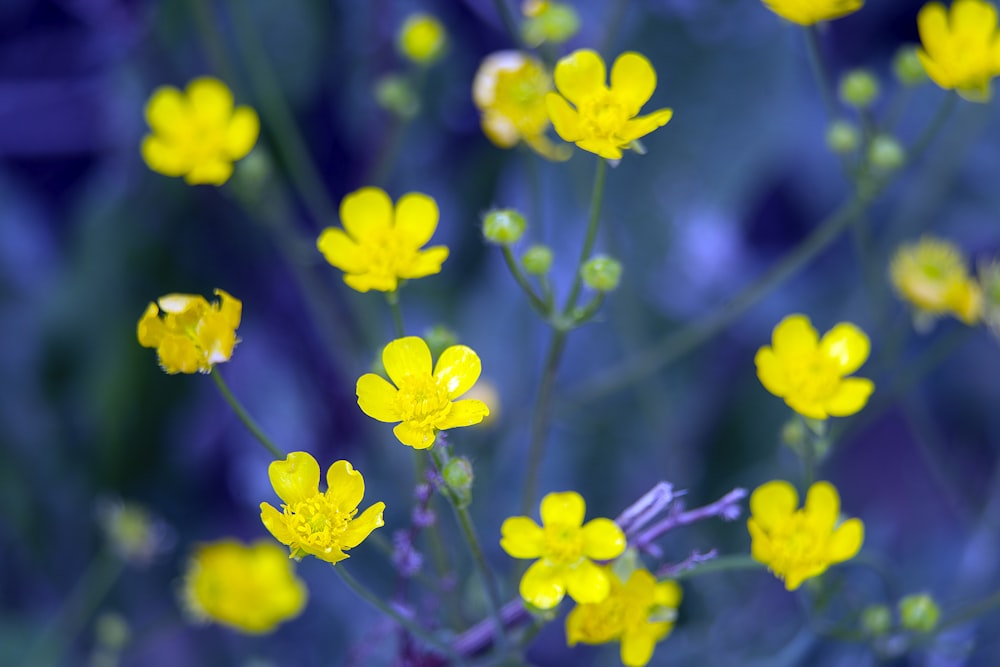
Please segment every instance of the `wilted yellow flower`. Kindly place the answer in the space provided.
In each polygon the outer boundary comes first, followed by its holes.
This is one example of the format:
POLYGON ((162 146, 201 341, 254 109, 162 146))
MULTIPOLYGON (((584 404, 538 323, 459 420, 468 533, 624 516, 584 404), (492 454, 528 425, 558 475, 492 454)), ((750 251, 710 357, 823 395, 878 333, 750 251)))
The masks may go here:
POLYGON ((274 543, 263 540, 247 545, 231 538, 199 546, 193 554, 184 577, 183 594, 186 608, 198 620, 216 622, 250 634, 270 633, 278 624, 298 616, 304 607, 308 596, 304 583, 295 576, 293 564, 282 549, 274 543))
POLYGON ((900 246, 890 262, 890 279, 897 293, 921 313, 933 317, 951 313, 966 324, 972 325, 979 321, 982 311, 982 291, 978 284, 971 276, 962 253, 954 244, 939 238, 924 236, 917 242, 900 246))
POLYGON ((547 609, 557 606, 567 592, 578 603, 596 603, 605 599, 611 590, 611 576, 607 570, 595 564, 592 560, 609 560, 620 556, 626 548, 626 538, 621 529, 609 518, 596 518, 584 524, 585 503, 579 493, 572 492, 548 493, 541 501, 540 512, 543 526, 539 526, 533 519, 525 516, 510 517, 502 523, 500 545, 511 557, 522 559, 538 559, 527 569, 520 582, 519 590, 523 599, 538 608, 547 609))
POLYGON ((566 141, 574 143, 580 148, 609 159, 622 158, 622 149, 629 148, 633 142, 667 123, 673 115, 672 109, 661 109, 644 116, 638 116, 640 109, 651 98, 656 86, 656 73, 649 61, 642 55, 632 52, 623 53, 616 59, 611 72, 611 86, 606 85, 606 66, 600 55, 593 50, 577 50, 556 64, 554 79, 559 94, 549 93, 546 97, 547 110, 556 132, 566 141))
POLYGON ((864 0, 762 0, 765 6, 776 14, 794 23, 805 26, 813 25, 819 22, 832 20, 853 13, 862 7, 864 0))
POLYGON ((956 0, 948 11, 938 2, 927 3, 918 13, 918 27, 922 45, 917 54, 927 74, 936 84, 945 89, 954 89, 965 99, 977 102, 987 102, 991 97, 991 80, 1000 73, 1000 33, 996 6, 982 0, 956 0))
POLYGON ((431 15, 424 13, 416 13, 407 17, 402 26, 397 37, 397 46, 401 54, 410 60, 420 65, 429 65, 438 59, 444 52, 447 41, 447 34, 444 27, 438 19, 431 15))
POLYGON ((799 497, 795 489, 789 482, 775 480, 758 487, 750 497, 751 516, 747 523, 752 542, 751 554, 754 559, 766 565, 774 575, 785 582, 786 589, 790 591, 798 588, 804 580, 822 574, 829 566, 853 558, 861 548, 864 535, 864 524, 857 518, 849 519, 838 526, 840 507, 839 494, 833 485, 824 481, 814 483, 809 489, 804 507, 798 508, 799 497))
POLYGON ((382 357, 385 370, 393 384, 371 372, 359 378, 356 387, 359 406, 365 414, 381 422, 401 422, 392 430, 401 443, 416 449, 424 449, 434 445, 437 431, 478 424, 489 414, 489 408, 482 401, 474 399, 455 400, 471 389, 481 374, 481 362, 477 354, 468 346, 454 344, 443 351, 432 371, 432 356, 426 343, 422 338, 411 336, 390 341, 383 350, 382 357))
POLYGON ((335 461, 328 469, 326 477, 328 489, 324 492, 319 491, 320 468, 315 458, 306 452, 292 452, 282 461, 273 461, 269 466, 268 473, 273 488, 282 501, 281 512, 266 502, 260 504, 262 522, 276 539, 290 548, 290 555, 297 560, 308 554, 334 564, 349 557, 346 551, 359 545, 374 529, 383 525, 384 502, 376 502, 357 517, 358 506, 364 497, 365 486, 363 476, 346 460, 335 461))
POLYGON ((651 659, 656 643, 670 634, 682 596, 681 587, 674 581, 658 582, 652 574, 641 568, 634 571, 626 582, 622 583, 609 568, 605 568, 611 585, 608 595, 602 602, 577 605, 567 616, 565 625, 568 646, 573 646, 578 643, 597 644, 620 641, 620 658, 625 667, 644 667, 651 659))
POLYGON ((317 239, 317 247, 331 265, 344 271, 344 280, 347 285, 360 292, 374 290, 390 292, 396 290, 400 280, 418 278, 438 273, 449 252, 446 246, 436 246, 423 250, 419 249, 429 241, 437 226, 439 215, 437 204, 433 198, 419 193, 409 193, 400 198, 394 209, 392 201, 384 190, 373 187, 366 187, 347 195, 340 204, 340 216, 344 229, 326 228, 317 239))
POLYGON ((483 131, 494 144, 502 148, 511 148, 522 141, 544 157, 554 160, 566 160, 570 155, 569 147, 556 145, 545 135, 550 124, 545 100, 552 87, 551 76, 538 59, 524 52, 508 50, 494 53, 485 58, 476 72, 472 87, 473 101, 480 111, 483 131))
POLYGON ((247 106, 234 107, 233 95, 225 84, 215 78, 203 77, 192 80, 184 92, 170 86, 164 86, 156 89, 145 106, 145 115, 152 132, 143 139, 140 152, 150 169, 167 176, 176 177, 183 176, 188 184, 202 184, 223 185, 232 174, 234 162, 246 156, 256 143, 259 133, 259 119, 255 111, 247 106))
POLYGON ((863 378, 847 377, 861 366, 869 355, 870 345, 868 337, 855 325, 848 323, 838 323, 820 339, 816 330, 805 315, 796 314, 785 317, 772 331, 772 345, 760 347, 755 357, 758 378, 769 392, 784 399, 787 405, 803 416, 817 419, 854 414, 863 408, 874 389, 873 381, 863 378))
POLYGON ((214 364, 228 361, 238 340, 235 333, 241 321, 242 302, 224 291, 217 288, 214 292, 221 300, 210 304, 202 295, 170 294, 162 297, 155 303, 150 303, 138 323, 137 331, 138 341, 143 347, 156 348, 160 364, 164 371, 171 374, 180 373, 210 372, 214 364))

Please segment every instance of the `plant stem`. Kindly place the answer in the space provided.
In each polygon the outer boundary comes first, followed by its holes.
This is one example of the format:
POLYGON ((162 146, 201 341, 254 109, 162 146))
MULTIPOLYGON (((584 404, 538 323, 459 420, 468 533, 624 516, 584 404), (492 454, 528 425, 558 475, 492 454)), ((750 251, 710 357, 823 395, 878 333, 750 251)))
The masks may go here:
POLYGON ((824 105, 830 118, 836 118, 838 113, 830 77, 823 58, 818 33, 815 26, 808 26, 804 28, 810 65, 817 80, 824 105))
POLYGON ((385 294, 391 309, 393 320, 395 334, 397 338, 401 338, 405 336, 405 331, 402 313, 399 301, 399 294, 398 289, 385 294))
POLYGON ((544 318, 549 318, 551 314, 549 308, 546 304, 536 293, 534 289, 521 270, 517 263, 509 246, 503 243, 501 250, 506 264, 511 274, 515 280, 528 297, 533 308, 544 318))
POLYGON ((998 591, 977 602, 973 603, 954 613, 940 623, 935 630, 937 634, 951 628, 965 623, 977 617, 992 611, 1000 606, 1000 591, 998 591))
POLYGON ((690 569, 678 573, 676 579, 681 580, 705 574, 723 572, 745 570, 757 570, 764 569, 765 565, 755 560, 748 554, 723 556, 701 563, 690 569))
POLYGON ((234 396, 216 367, 213 367, 210 373, 223 396, 244 425, 269 452, 276 459, 285 459, 285 453, 274 444, 263 432, 238 400, 234 396))
POLYGON ((520 36, 516 20, 506 1, 508 0, 494 0, 494 4, 500 17, 505 29, 515 45, 520 46, 521 42, 520 36))
POLYGON ((564 316, 569 314, 575 306, 583 285, 582 280, 582 275, 580 270, 585 262, 590 258, 596 240, 607 170, 607 162, 602 158, 598 158, 598 163, 595 175, 587 230, 570 293, 563 310, 564 316))
POLYGON ((533 415, 530 437, 529 451, 521 502, 521 515, 531 515, 534 506, 539 472, 544 453, 544 447, 551 411, 555 378, 566 340, 568 331, 557 329, 553 334, 544 364, 537 401, 533 415))

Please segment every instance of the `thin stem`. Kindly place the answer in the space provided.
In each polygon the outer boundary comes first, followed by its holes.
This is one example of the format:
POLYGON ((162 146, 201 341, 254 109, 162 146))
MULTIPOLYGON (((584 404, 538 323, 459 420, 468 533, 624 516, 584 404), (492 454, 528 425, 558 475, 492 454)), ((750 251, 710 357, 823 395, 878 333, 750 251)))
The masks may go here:
POLYGON ((605 21, 606 30, 604 36, 601 51, 606 58, 610 58, 611 53, 611 49, 614 43, 614 39, 618 32, 625 14, 629 0, 616 0, 610 14, 609 19, 605 21))
POLYGON ((219 32, 215 30, 211 3, 205 0, 190 0, 190 5, 195 16, 195 21, 214 71, 221 73, 226 79, 233 79, 234 69, 225 46, 219 38, 219 32))
POLYGON ((585 262, 590 258, 596 240, 607 170, 607 162, 602 158, 598 158, 593 189, 587 230, 570 293, 563 310, 563 315, 568 315, 575 306, 582 287, 582 275, 580 270, 585 262))
POLYGON ((954 613, 940 623, 935 631, 939 633, 956 626, 961 625, 977 617, 992 611, 1000 606, 1000 591, 998 591, 977 602, 973 603, 954 613))
POLYGON ((263 432, 238 400, 234 396, 216 367, 213 367, 210 373, 223 396, 244 425, 269 452, 276 459, 282 459, 286 457, 285 453, 274 444, 263 432))
POLYGON ((534 506, 539 472, 544 453, 545 440, 549 422, 556 374, 568 334, 566 330, 556 329, 553 334, 547 354, 540 383, 538 396, 532 420, 528 460, 524 480, 521 503, 521 515, 530 515, 534 506))
POLYGON ((807 48, 810 65, 819 86, 823 102, 828 114, 832 118, 837 117, 838 112, 833 91, 831 79, 823 58, 817 30, 815 26, 807 26, 804 31, 806 38, 807 48))
POLYGON ((500 17, 505 29, 515 45, 520 46, 521 40, 517 22, 511 9, 509 8, 507 0, 494 0, 494 4, 500 17))
POLYGON ((917 160, 929 146, 947 120, 954 108, 958 100, 958 95, 952 92, 948 92, 932 119, 924 130, 909 149, 907 156, 907 161, 910 165, 917 160))
POLYGON ((391 292, 386 292, 386 297, 391 309, 393 320, 395 334, 397 338, 401 338, 405 336, 405 331, 402 313, 399 301, 399 294, 398 289, 391 292))
POLYGON ((515 280, 528 297, 533 308, 544 318, 548 318, 551 314, 550 309, 546 304, 536 293, 534 289, 521 270, 509 246, 504 243, 501 248, 505 262, 511 274, 515 280))
POLYGON ((723 556, 701 563, 690 569, 677 573, 676 579, 681 580, 705 574, 745 570, 757 570, 764 569, 765 565, 755 560, 748 554, 723 556))

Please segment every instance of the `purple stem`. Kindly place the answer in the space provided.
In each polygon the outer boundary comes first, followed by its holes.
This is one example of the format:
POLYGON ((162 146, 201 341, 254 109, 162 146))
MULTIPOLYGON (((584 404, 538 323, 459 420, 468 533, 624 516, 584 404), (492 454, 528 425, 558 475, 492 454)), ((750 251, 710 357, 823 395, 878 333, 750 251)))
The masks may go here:
POLYGON ((674 528, 717 516, 727 521, 735 520, 741 513, 740 501, 748 495, 746 489, 736 488, 715 502, 705 506, 684 512, 681 506, 675 504, 675 509, 664 519, 649 528, 630 541, 631 545, 641 550, 649 550, 653 541, 674 528))

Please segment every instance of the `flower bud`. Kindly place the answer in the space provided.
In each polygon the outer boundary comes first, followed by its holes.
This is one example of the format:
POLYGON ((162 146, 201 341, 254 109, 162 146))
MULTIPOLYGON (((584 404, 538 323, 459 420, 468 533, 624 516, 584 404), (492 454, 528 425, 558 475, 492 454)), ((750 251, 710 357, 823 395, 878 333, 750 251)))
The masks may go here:
POLYGON ((129 641, 131 634, 130 626, 125 617, 120 614, 112 612, 103 612, 96 618, 94 629, 96 642, 100 647, 117 652, 126 646, 129 641))
POLYGON ((376 82, 374 93, 377 104, 381 107, 401 118, 406 119, 413 118, 419 112, 420 106, 419 99, 411 84, 405 77, 393 73, 382 77, 376 82))
POLYGON ((550 270, 553 260, 553 255, 552 251, 547 245, 537 244, 528 248, 522 256, 521 260, 523 268, 528 274, 540 276, 546 274, 550 270))
POLYGON ((417 13, 409 16, 404 22, 397 37, 397 48, 404 57, 419 65, 428 65, 440 58, 444 51, 447 43, 447 35, 444 27, 439 20, 429 14, 417 13))
POLYGON ((879 637, 884 635, 889 632, 892 624, 892 613, 888 606, 884 605, 870 605, 863 610, 861 617, 861 625, 864 632, 871 637, 879 637))
POLYGON ((622 274, 622 265, 616 260, 610 257, 602 255, 596 255, 587 261, 581 268, 581 275, 584 282, 588 287, 601 292, 610 292, 617 288, 622 274))
POLYGON ((578 14, 572 6, 563 3, 549 2, 538 10, 524 22, 522 29, 522 38, 529 47, 536 47, 546 42, 557 44, 564 43, 576 34, 580 27, 580 19, 578 14))
POLYGON ((425 330, 423 338, 431 352, 433 358, 437 358, 447 348, 457 344, 458 340, 456 335, 452 330, 441 324, 437 324, 425 330))
POLYGON ((471 489, 474 479, 473 469, 468 459, 464 457, 455 457, 447 462, 442 471, 442 477, 445 484, 452 493, 457 505, 461 507, 467 507, 471 502, 471 489))
POLYGON ((860 133, 854 124, 844 120, 834 120, 828 127, 826 134, 826 142, 829 148, 836 154, 845 154, 850 153, 857 149, 860 142, 860 133))
POLYGON ((518 211, 511 209, 499 209, 488 212, 484 218, 483 225, 483 234, 488 241, 496 244, 507 245, 515 243, 523 236, 526 226, 525 218, 518 211))
POLYGON ((895 75, 902 85, 907 86, 915 86, 924 83, 928 78, 925 70, 917 54, 917 47, 910 45, 905 45, 898 49, 893 59, 892 66, 895 75))
POLYGON ((868 108, 879 95, 879 85, 877 79, 868 70, 858 69, 847 73, 841 80, 839 90, 840 99, 847 105, 860 109, 868 108))
POLYGON ((922 633, 928 633, 934 630, 939 620, 940 610, 931 596, 926 593, 908 595, 899 601, 899 609, 902 625, 905 629, 922 633))
POLYGON ((892 171, 899 168, 904 164, 906 157, 904 149, 894 137, 884 134, 880 134, 873 139, 869 147, 868 159, 873 166, 886 171, 892 171))

